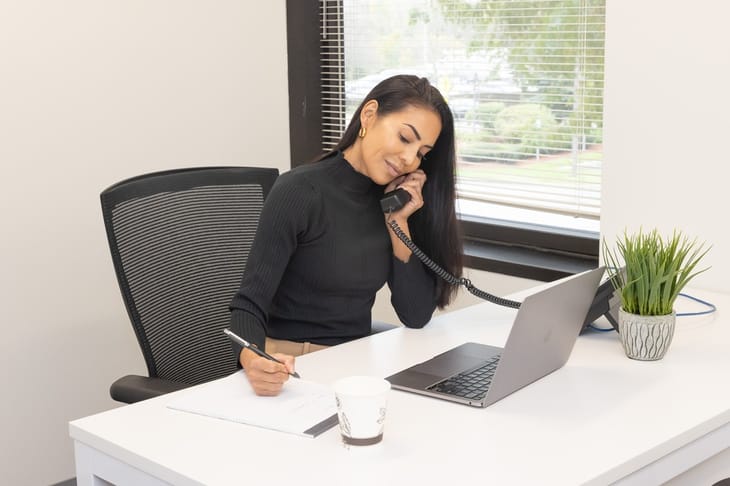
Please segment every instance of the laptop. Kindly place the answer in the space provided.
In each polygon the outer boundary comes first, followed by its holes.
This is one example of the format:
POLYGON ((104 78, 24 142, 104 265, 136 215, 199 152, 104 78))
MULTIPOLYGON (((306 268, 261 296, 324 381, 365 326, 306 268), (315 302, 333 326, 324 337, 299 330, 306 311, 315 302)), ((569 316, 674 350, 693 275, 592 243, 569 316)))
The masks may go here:
POLYGON ((562 367, 567 361, 583 325, 604 271, 603 266, 566 278, 547 288, 525 298, 518 311, 504 348, 468 342, 386 378, 391 383, 392 388, 464 404, 476 407, 486 407, 514 392, 562 367))

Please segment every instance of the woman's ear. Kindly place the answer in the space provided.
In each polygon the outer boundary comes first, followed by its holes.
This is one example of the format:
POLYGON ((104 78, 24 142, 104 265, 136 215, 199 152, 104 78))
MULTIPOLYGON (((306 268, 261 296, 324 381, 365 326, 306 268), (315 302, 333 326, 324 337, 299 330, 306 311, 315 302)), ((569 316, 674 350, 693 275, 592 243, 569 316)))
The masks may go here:
POLYGON ((377 100, 371 99, 364 104, 360 114, 360 118, 361 126, 367 129, 371 127, 377 117, 378 104, 377 100))

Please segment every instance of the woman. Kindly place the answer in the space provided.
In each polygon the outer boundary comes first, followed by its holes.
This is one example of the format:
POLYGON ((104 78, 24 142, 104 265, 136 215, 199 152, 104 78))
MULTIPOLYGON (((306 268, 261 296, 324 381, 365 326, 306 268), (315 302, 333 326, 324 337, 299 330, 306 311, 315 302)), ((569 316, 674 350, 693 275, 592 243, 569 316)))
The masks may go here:
POLYGON ((388 281, 392 304, 403 325, 417 329, 426 325, 436 307, 444 308, 458 289, 433 275, 385 225, 390 217, 428 255, 453 275, 462 275, 461 248, 455 212, 455 144, 452 112, 440 93, 424 78, 400 74, 380 82, 367 96, 354 115, 338 146, 316 163, 298 167, 279 176, 264 205, 240 289, 231 302, 233 332, 278 358, 283 364, 268 360, 247 349, 235 348, 239 361, 257 395, 276 395, 294 368, 294 356, 369 335, 371 326, 371 311, 377 291, 388 281), (403 208, 385 216, 378 202, 385 192, 403 187, 412 197, 403 208))

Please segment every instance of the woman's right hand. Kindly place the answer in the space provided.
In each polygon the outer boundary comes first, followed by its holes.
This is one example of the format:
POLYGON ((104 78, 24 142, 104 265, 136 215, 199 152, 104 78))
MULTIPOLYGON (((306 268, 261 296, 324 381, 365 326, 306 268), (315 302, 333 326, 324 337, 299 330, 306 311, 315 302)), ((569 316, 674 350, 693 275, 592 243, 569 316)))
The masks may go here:
POLYGON ((255 393, 261 396, 275 396, 279 394, 284 384, 289 378, 289 373, 294 371, 294 356, 277 353, 272 355, 283 363, 278 363, 260 356, 252 351, 244 348, 239 356, 239 360, 250 383, 255 393))

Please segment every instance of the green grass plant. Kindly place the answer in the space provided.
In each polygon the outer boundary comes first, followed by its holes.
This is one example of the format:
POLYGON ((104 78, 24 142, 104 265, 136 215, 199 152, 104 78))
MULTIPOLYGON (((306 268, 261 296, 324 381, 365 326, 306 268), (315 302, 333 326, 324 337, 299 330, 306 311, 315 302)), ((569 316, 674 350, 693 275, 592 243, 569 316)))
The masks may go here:
POLYGON ((610 249, 604 239, 603 244, 603 255, 609 277, 614 287, 621 294, 622 306, 625 312, 646 316, 666 315, 672 313, 675 300, 686 284, 696 276, 708 269, 696 270, 697 265, 710 249, 704 242, 700 243, 696 238, 691 240, 680 231, 675 230, 671 237, 663 238, 656 229, 649 232, 640 231, 632 234, 625 232, 617 241, 615 250, 610 249), (621 267, 626 267, 622 273, 621 267))

